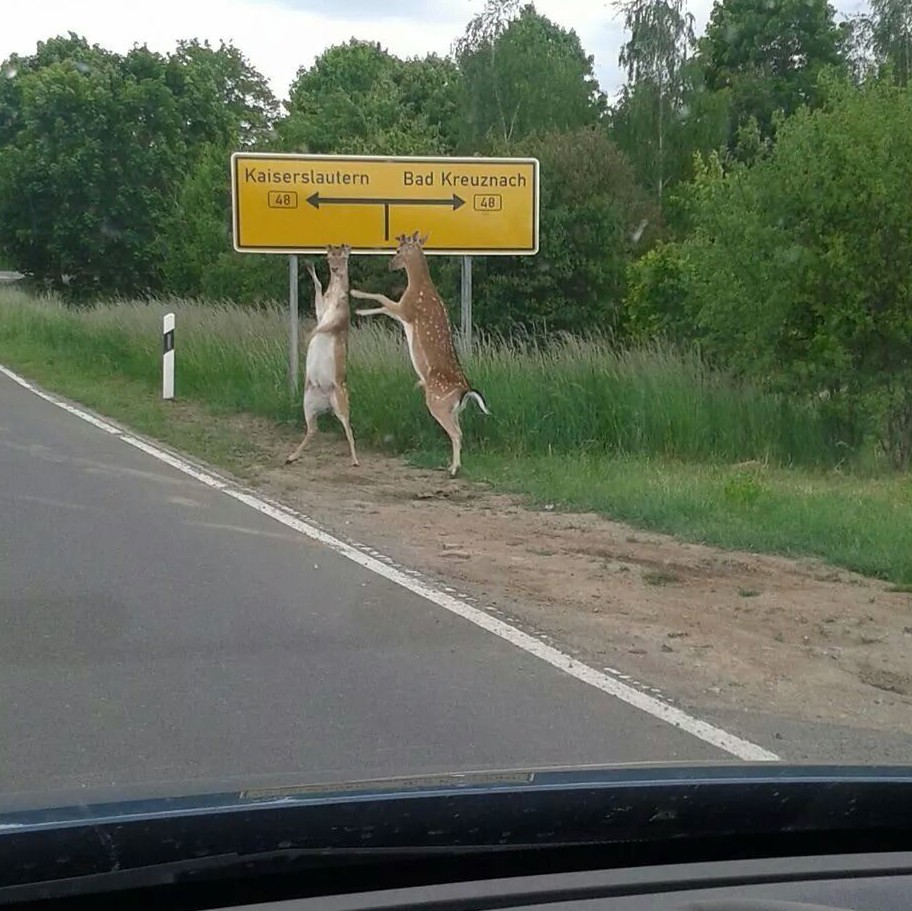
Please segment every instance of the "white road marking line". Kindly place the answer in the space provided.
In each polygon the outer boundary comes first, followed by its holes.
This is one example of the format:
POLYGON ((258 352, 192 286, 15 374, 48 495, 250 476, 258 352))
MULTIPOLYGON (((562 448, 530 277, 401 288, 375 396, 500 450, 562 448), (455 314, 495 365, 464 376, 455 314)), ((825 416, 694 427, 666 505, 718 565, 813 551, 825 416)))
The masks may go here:
POLYGON ((356 547, 333 536, 315 526, 303 516, 238 488, 230 482, 148 442, 125 432, 91 413, 45 392, 0 364, 0 372, 37 396, 214 489, 324 545, 362 567, 493 634, 580 681, 587 684, 738 758, 748 761, 778 761, 780 756, 760 746, 695 717, 622 681, 625 675, 601 672, 456 597, 423 581, 415 570, 405 571, 374 555, 376 551, 356 547))

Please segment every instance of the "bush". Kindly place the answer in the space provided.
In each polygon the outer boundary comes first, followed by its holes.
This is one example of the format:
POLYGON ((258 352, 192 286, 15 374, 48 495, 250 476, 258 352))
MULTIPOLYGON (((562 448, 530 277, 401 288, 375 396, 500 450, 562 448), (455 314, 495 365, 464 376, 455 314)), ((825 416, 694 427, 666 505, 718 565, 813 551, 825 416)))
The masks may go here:
POLYGON ((518 330, 585 333, 616 330, 625 293, 627 268, 633 256, 646 249, 659 230, 660 216, 657 206, 636 183, 632 169, 620 151, 601 130, 585 129, 568 134, 554 133, 509 149, 510 154, 537 156, 541 166, 541 248, 535 257, 490 257, 477 259, 475 313, 480 327, 503 333, 518 330))
POLYGON ((763 383, 798 394, 821 398, 849 427, 864 412, 871 414, 884 447, 899 468, 908 467, 912 458, 912 284, 912 156, 912 93, 882 81, 859 87, 841 84, 828 85, 826 108, 813 112, 802 110, 779 126, 776 146, 753 166, 735 165, 727 175, 716 157, 703 164, 688 194, 692 231, 686 239, 657 253, 634 270, 628 311, 635 326, 663 328, 669 324, 675 296, 680 300, 681 318, 675 325, 685 327, 711 357, 763 383))
POLYGON ((627 296, 625 304, 624 323, 626 331, 632 338, 642 340, 659 337, 680 341, 693 337, 696 328, 689 316, 687 295, 692 277, 690 265, 681 247, 674 244, 664 244, 651 250, 629 266, 627 296))

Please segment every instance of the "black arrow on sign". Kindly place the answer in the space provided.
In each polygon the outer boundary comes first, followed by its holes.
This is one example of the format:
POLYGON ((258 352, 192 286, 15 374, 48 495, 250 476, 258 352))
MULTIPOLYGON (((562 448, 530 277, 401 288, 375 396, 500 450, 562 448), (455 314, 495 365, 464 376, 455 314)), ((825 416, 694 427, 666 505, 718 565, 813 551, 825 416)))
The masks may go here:
POLYGON ((306 198, 307 203, 319 210, 322 205, 378 205, 383 206, 384 214, 385 240, 389 240, 389 217, 390 207, 395 205, 416 206, 444 206, 451 207, 454 212, 465 205, 465 200, 454 193, 451 197, 439 199, 407 198, 342 197, 321 197, 319 191, 306 198))
POLYGON ((465 205, 465 200, 455 194, 448 198, 439 199, 393 198, 345 197, 321 197, 318 191, 305 200, 315 208, 319 209, 321 205, 390 205, 439 206, 450 206, 454 211, 465 205))

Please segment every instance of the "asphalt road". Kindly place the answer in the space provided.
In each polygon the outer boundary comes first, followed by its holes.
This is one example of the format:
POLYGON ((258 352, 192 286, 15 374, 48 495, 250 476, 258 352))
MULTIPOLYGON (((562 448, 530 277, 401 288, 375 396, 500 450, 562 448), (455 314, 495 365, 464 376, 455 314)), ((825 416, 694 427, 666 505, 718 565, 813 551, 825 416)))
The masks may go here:
POLYGON ((199 782, 274 776, 306 782, 533 765, 731 758, 698 739, 588 686, 524 652, 48 403, 0 376, 0 793, 164 783, 173 790, 199 782))

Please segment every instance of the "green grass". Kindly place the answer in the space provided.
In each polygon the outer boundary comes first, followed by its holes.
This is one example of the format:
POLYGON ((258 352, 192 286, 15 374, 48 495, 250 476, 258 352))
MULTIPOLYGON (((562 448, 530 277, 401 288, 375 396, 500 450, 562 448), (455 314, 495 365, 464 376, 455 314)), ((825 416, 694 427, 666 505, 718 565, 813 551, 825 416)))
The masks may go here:
MULTIPOLYGON (((725 546, 792 554, 810 554, 902 584, 912 583, 912 494, 908 479, 878 470, 866 454, 852 453, 836 438, 825 414, 812 404, 796 402, 739 384, 707 368, 695 354, 655 346, 620 352, 601 340, 563 340, 544 350, 518 343, 483 343, 465 366, 475 386, 483 391, 494 415, 466 412, 464 463, 467 475, 559 508, 595 510, 639 526, 725 546)), ((20 290, 0 288, 0 360, 72 397, 199 456, 237 470, 258 457, 257 443, 226 426, 190 420, 159 399, 161 316, 170 309, 177 313, 177 397, 216 413, 246 412, 280 423, 300 425, 300 404, 288 393, 286 373, 287 324, 281 310, 254 310, 177 301, 126 302, 83 310, 71 310, 52 300, 35 300, 20 290)), ((448 456, 447 442, 424 408, 400 335, 383 320, 362 321, 353 332, 349 368, 353 423, 359 443, 406 454, 418 464, 441 464, 448 456)))
POLYGON ((602 455, 499 457, 485 454, 472 458, 472 474, 506 491, 524 494, 537 504, 552 504, 556 509, 593 510, 644 528, 671 533, 685 539, 726 547, 794 556, 815 555, 841 566, 902 585, 912 584, 912 484, 907 476, 888 474, 876 477, 790 468, 742 469, 732 466, 689 463, 639 457, 621 458, 602 455), (739 493, 745 487, 754 492, 747 498, 739 493))
MULTIPOLYGON (((709 370, 696 355, 655 347, 616 352, 607 342, 569 339, 543 351, 519 344, 485 343, 466 364, 468 375, 489 401, 494 416, 483 419, 470 407, 464 419, 473 450, 516 455, 589 452, 727 463, 752 459, 817 467, 835 465, 849 457, 820 410, 738 385, 709 370)), ((161 317, 169 309, 177 313, 177 394, 228 411, 245 411, 280 421, 299 421, 299 404, 289 397, 286 379, 287 328, 283 312, 173 301, 128 302, 81 311, 68 309, 51 300, 36 301, 20 291, 0 289, 0 342, 6 352, 18 346, 58 364, 68 364, 82 375, 124 377, 158 389, 161 317)), ((360 320, 352 339, 349 369, 354 427, 362 440, 398 451, 440 449, 440 429, 427 418, 399 332, 387 320, 360 320)))

